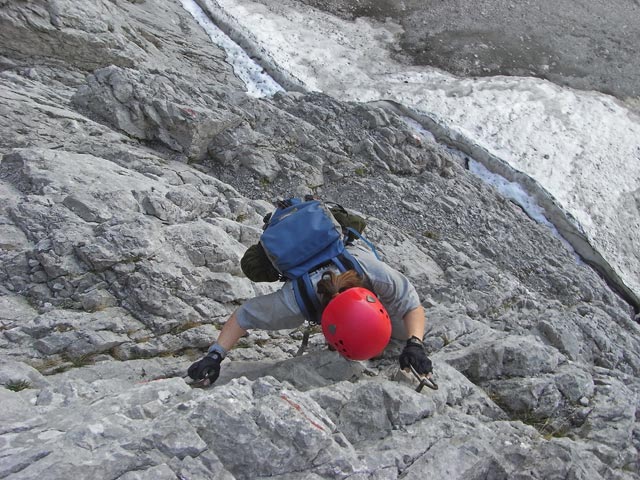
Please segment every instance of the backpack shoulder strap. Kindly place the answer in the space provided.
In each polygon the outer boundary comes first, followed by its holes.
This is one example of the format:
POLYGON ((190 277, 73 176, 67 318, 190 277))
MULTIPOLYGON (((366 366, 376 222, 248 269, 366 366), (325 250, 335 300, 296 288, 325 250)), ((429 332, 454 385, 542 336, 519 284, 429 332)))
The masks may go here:
POLYGON ((304 317, 310 322, 320 324, 321 310, 320 302, 311 282, 309 274, 307 272, 293 281, 293 288, 296 301, 304 317))
POLYGON ((362 240, 370 249, 378 260, 381 260, 379 256, 375 247, 372 242, 368 240, 365 236, 361 234, 356 230, 350 227, 347 227, 347 230, 358 238, 362 240))
MULTIPOLYGON (((322 307, 316 291, 310 279, 309 273, 306 273, 292 281, 296 301, 304 317, 309 321, 313 323, 320 324, 322 311, 322 307)), ((355 270, 363 279, 365 275, 364 271, 358 261, 346 250, 346 249, 331 261, 338 267, 341 273, 350 270, 355 270)))
POLYGON ((363 278, 365 277, 365 273, 360 264, 354 256, 346 249, 333 261, 335 262, 339 261, 343 266, 337 265, 341 272, 349 270, 355 270, 358 275, 363 278))

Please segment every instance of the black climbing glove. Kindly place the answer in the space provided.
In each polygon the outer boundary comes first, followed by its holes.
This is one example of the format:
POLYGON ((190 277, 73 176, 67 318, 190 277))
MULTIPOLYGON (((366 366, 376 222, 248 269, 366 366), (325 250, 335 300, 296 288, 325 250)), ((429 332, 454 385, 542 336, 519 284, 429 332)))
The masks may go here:
POLYGON ((219 352, 214 351, 208 354, 200 360, 192 364, 188 369, 188 376, 197 381, 208 379, 212 384, 216 381, 220 373, 220 364, 223 359, 219 352))
POLYGON ((405 369, 413 366, 417 373, 421 375, 425 375, 432 372, 432 362, 426 355, 422 341, 413 335, 407 342, 403 350, 400 355, 399 360, 401 369, 405 369))

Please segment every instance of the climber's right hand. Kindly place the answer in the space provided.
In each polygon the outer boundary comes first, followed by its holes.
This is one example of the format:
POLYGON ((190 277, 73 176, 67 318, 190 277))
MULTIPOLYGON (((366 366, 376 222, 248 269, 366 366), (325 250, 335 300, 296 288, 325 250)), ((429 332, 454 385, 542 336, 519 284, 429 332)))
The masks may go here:
POLYGON ((412 336, 407 342, 399 358, 400 365, 401 369, 408 369, 413 367, 416 372, 421 375, 428 375, 432 373, 432 361, 427 357, 422 340, 418 337, 412 336))
POLYGON ((195 381, 201 381, 208 380, 210 384, 214 383, 218 378, 220 373, 220 365, 223 358, 220 353, 213 351, 198 361, 193 363, 188 369, 187 375, 195 381))

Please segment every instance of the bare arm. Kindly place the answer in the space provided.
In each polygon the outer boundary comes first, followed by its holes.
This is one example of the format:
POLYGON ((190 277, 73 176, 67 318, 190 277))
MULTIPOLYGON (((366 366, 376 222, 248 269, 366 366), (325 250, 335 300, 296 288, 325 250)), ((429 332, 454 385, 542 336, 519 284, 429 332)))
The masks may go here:
MULTIPOLYGON (((422 341, 424 335, 425 321, 424 307, 420 306, 406 313, 403 319, 407 332, 408 338, 415 336, 422 341)), ((426 378, 432 378, 432 373, 430 372, 426 374, 426 378)), ((425 355, 425 358, 428 362, 429 368, 431 368, 431 363, 425 355)), ((401 360, 401 366, 402 364, 402 358, 401 360)))
POLYGON ((240 327, 237 321, 236 312, 234 312, 224 325, 217 339, 217 343, 227 351, 234 347, 238 340, 248 332, 240 327))
POLYGON ((424 335, 425 323, 425 318, 424 309, 421 305, 408 312, 404 315, 403 319, 408 336, 408 338, 414 336, 422 340, 424 335))

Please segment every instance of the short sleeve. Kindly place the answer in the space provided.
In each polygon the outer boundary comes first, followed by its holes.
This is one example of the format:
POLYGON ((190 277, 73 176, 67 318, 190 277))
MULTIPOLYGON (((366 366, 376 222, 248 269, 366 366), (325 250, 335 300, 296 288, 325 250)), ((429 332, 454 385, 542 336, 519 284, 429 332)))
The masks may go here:
POLYGON ((410 311, 420 306, 421 304, 419 297, 415 288, 407 277, 380 260, 368 252, 358 249, 350 252, 354 255, 361 265, 369 282, 373 292, 378 296, 392 318, 396 316, 402 318, 410 311))

